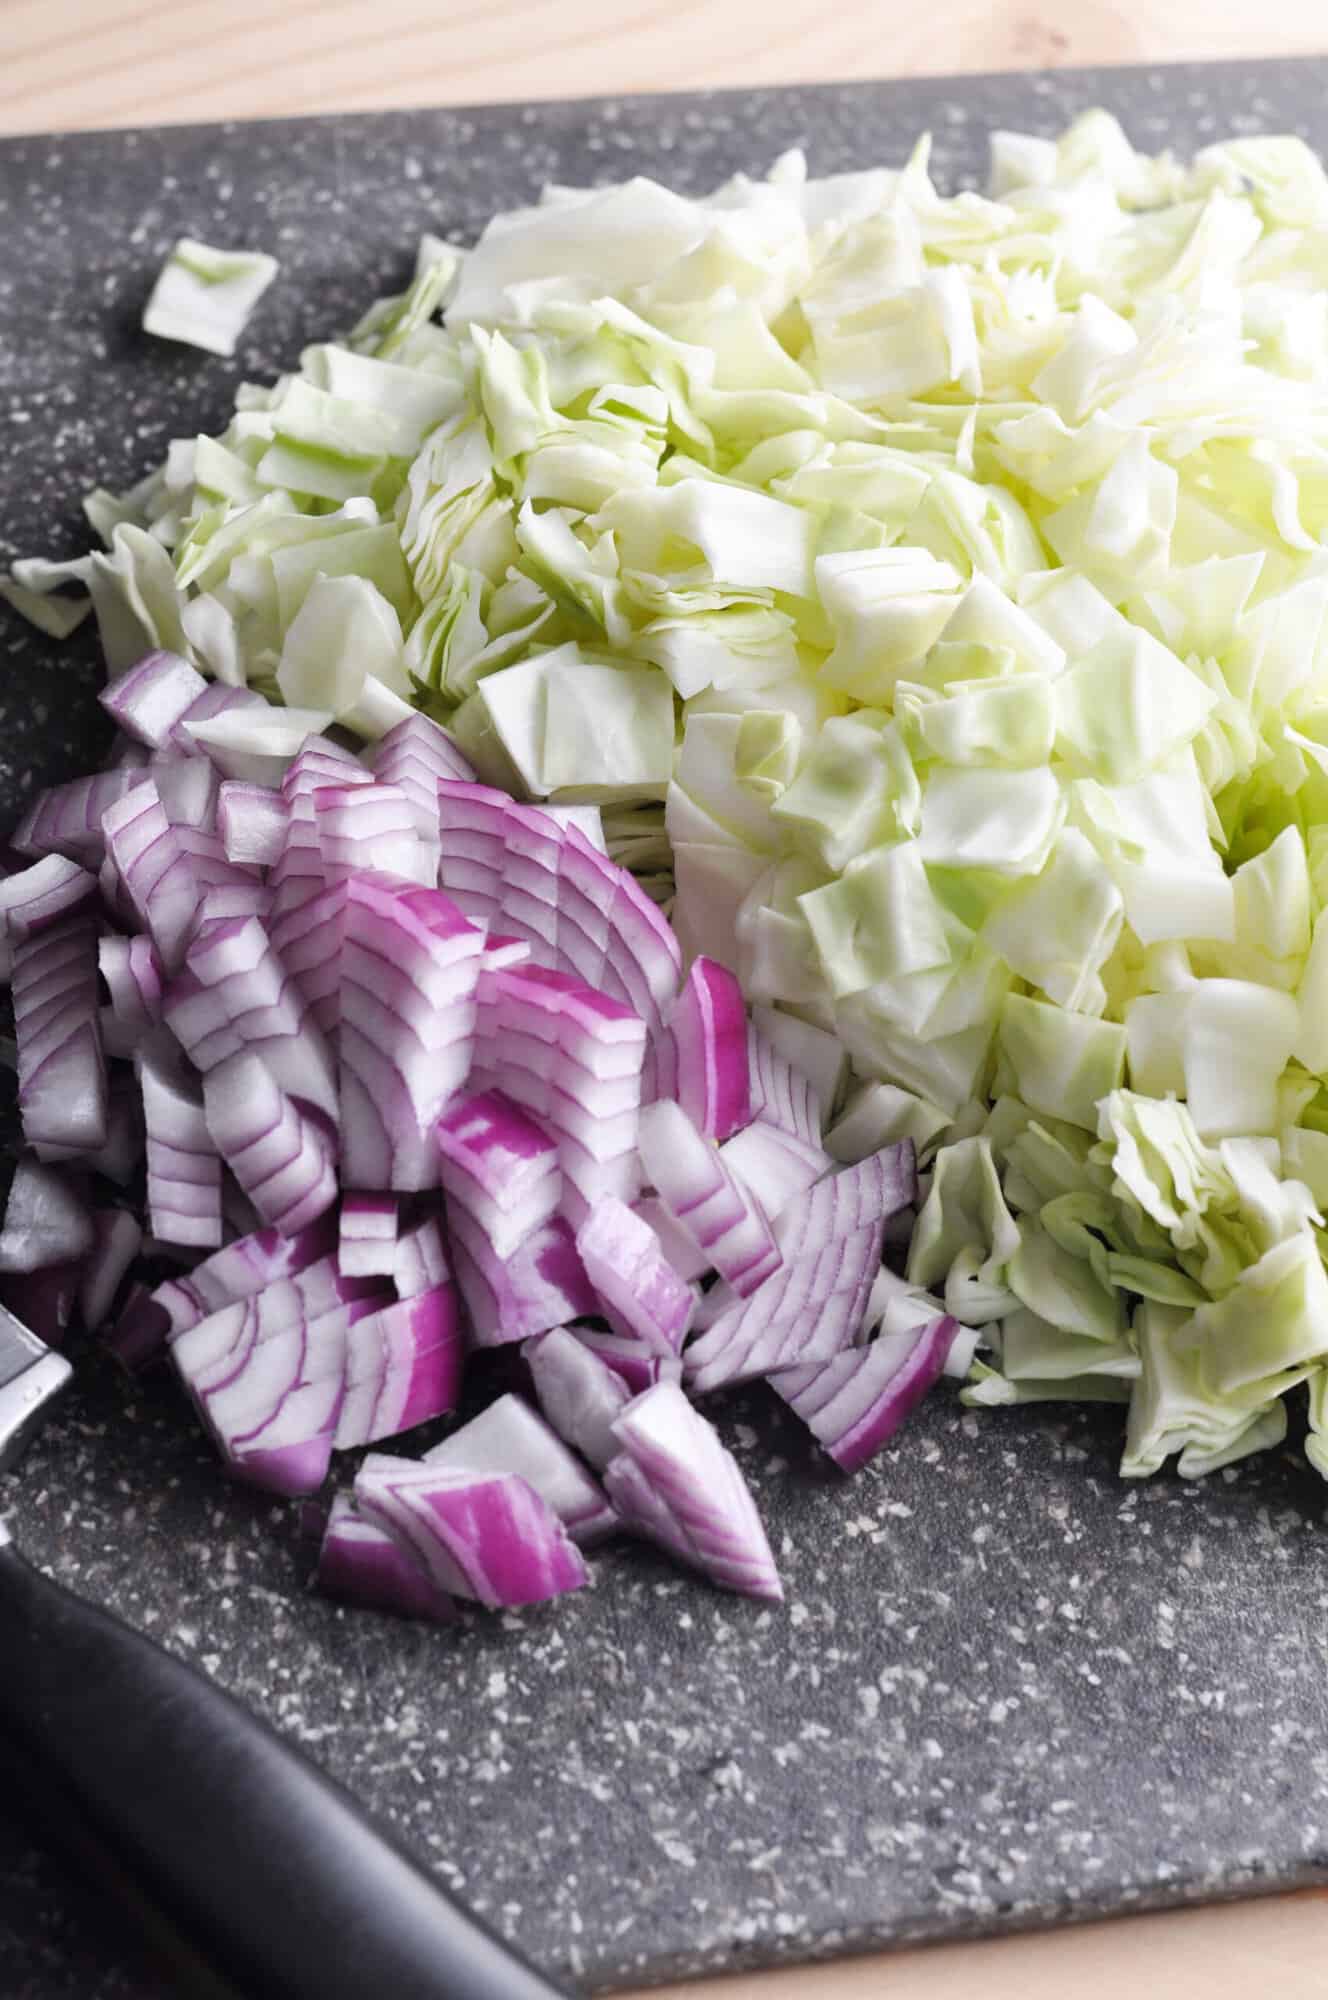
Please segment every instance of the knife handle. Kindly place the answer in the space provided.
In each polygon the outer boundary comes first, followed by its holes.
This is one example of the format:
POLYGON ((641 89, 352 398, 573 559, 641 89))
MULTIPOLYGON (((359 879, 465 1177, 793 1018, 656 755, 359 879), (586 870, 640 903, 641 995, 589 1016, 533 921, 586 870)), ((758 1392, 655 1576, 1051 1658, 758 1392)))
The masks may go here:
POLYGON ((554 2000, 562 1991, 519 1959, 482 1924, 450 1899, 409 1856, 375 1828, 349 1795, 262 1721, 183 1661, 35 1570, 6 1542, 0 1549, 0 1753, 53 1833, 84 1858, 91 1852, 184 1948, 192 1964, 249 2000, 484 2000, 554 2000))

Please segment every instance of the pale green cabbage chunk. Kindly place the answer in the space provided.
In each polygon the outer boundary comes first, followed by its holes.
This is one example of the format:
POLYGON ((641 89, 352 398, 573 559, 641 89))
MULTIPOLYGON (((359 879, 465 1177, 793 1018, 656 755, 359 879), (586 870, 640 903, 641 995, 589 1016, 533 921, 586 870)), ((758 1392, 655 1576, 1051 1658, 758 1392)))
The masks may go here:
MULTIPOLYGON (((1328 1473, 1328 1295, 1320 1208, 1328 1194, 1328 176, 1299 139, 1243 137, 1184 161, 1142 155, 1101 111, 1054 139, 995 134, 990 193, 940 194, 921 143, 905 166, 811 181, 799 153, 695 200, 650 183, 549 191, 461 252, 426 234, 411 284, 271 387, 245 387, 221 437, 183 440, 134 492, 87 503, 108 552, 70 565, 18 564, 11 600, 58 627, 74 614, 56 586, 88 590, 112 667, 155 645, 374 737, 412 702, 454 728, 485 776, 540 798, 603 803, 608 844, 669 904, 685 948, 733 963, 751 998, 838 1038, 858 1073, 830 1120, 830 1150, 846 1161, 909 1135, 928 1173, 908 1273, 983 1333, 966 1396, 979 1405, 1052 1398, 1129 1401, 1124 1471, 1202 1473, 1282 1439, 1288 1389, 1308 1382, 1311 1460, 1328 1473)), ((183 247, 154 311, 220 340, 221 307, 258 279, 183 247)), ((241 769, 279 767, 285 738, 253 727, 224 747, 241 769)))

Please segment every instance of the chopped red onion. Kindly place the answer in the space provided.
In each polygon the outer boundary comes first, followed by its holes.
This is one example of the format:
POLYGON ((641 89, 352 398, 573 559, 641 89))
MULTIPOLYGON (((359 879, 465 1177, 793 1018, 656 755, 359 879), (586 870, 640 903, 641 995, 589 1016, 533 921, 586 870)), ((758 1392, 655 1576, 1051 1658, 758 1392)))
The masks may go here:
POLYGON ((334 1445, 341 1450, 390 1438, 454 1409, 460 1392, 464 1347, 456 1291, 448 1280, 432 1290, 388 1304, 353 1324, 348 1333, 345 1394, 339 1413, 334 1445))
POLYGON ((623 1520, 725 1588, 772 1601, 782 1601, 783 1592, 766 1535, 742 1472, 708 1421, 692 1408, 680 1387, 666 1381, 631 1401, 612 1426, 622 1450, 605 1471, 605 1485, 623 1520))
POLYGON ((306 1228, 336 1201, 338 1191, 335 1148, 327 1123, 312 1109, 307 1112, 281 1088, 264 1058, 246 1049, 223 1058, 204 1078, 203 1091, 207 1133, 265 1223, 291 1236, 306 1228))
POLYGON ((280 794, 264 787, 227 779, 220 784, 217 808, 217 827, 226 857, 233 862, 268 867, 278 861, 284 842, 288 813, 287 805, 280 794))
POLYGON ((920 1326, 881 1335, 864 1347, 853 1347, 824 1362, 772 1374, 770 1383, 809 1427, 832 1459, 845 1471, 855 1471, 887 1443, 940 1376, 959 1328, 954 1319, 943 1315, 920 1326))
POLYGON ((450 1232, 457 1279, 469 1316, 473 1340, 477 1346, 495 1346, 523 1340, 572 1319, 597 1314, 600 1303, 576 1251, 574 1235, 562 1217, 556 1217, 525 1240, 507 1260, 496 1257, 486 1233, 462 1210, 451 1217, 450 1232))
POLYGON ((438 830, 440 845, 439 883, 473 921, 503 929, 498 920, 501 911, 506 845, 508 795, 491 787, 463 781, 441 780, 438 784, 438 830))
POLYGON ((185 965, 166 991, 163 1009, 166 1021, 197 1068, 204 1074, 245 1049, 259 1058, 275 1082, 288 1095, 313 1105, 331 1121, 336 1118, 338 1101, 334 1061, 323 1035, 308 1017, 303 998, 279 960, 261 923, 256 919, 215 919, 205 915, 185 953, 185 965))
POLYGON ((77 914, 87 915, 99 892, 95 875, 66 856, 54 853, 0 880, 0 924, 11 942, 32 937, 77 914))
POLYGON ((730 1172, 716 1147, 696 1129, 679 1105, 658 1101, 642 1111, 640 1122, 640 1153, 645 1174, 670 1212, 696 1239, 715 1267, 743 1298, 754 1291, 779 1267, 780 1255, 763 1213, 730 1172))
POLYGON ((160 959, 150 938, 143 936, 128 938, 109 933, 98 941, 98 967, 109 993, 112 1012, 129 1052, 160 1023, 164 980, 160 959))
POLYGON ((676 1099, 698 1130, 718 1141, 725 1140, 749 1123, 751 1116, 747 1015, 741 988, 731 971, 710 958, 698 957, 692 964, 668 1019, 676 1061, 676 1099))
POLYGON ((484 1231, 496 1259, 507 1260, 520 1244, 557 1212, 562 1187, 556 1143, 498 1091, 463 1095, 448 1108, 435 1127, 442 1185, 450 1203, 463 1210, 484 1231))
POLYGON ((410 802, 401 789, 381 783, 322 786, 312 794, 319 845, 327 881, 340 881, 356 871, 371 870, 432 886, 436 875, 436 855, 421 847, 410 802))
POLYGON ((339 1221, 338 1263, 346 1276, 392 1276, 397 1262, 400 1203, 392 1195, 348 1194, 342 1199, 339 1221))
POLYGON ((396 1244, 392 1275, 398 1298, 410 1299, 445 1283, 451 1275, 441 1218, 431 1215, 400 1234, 396 1244))
POLYGON ((105 811, 102 822, 108 855, 113 862, 140 927, 149 933, 167 972, 178 968, 198 904, 199 887, 175 830, 170 825, 154 783, 142 778, 132 791, 105 811))
POLYGON ((835 1162, 821 1146, 800 1138, 785 1127, 769 1123, 762 1115, 733 1136, 719 1149, 727 1167, 772 1220, 817 1181, 835 1168, 835 1162))
POLYGON ((102 821, 107 810, 143 782, 142 770, 128 766, 120 766, 52 788, 39 795, 10 838, 10 846, 20 855, 36 859, 51 853, 61 853, 93 870, 100 867, 106 850, 102 821))
MULTIPOLYGON (((97 932, 92 916, 77 914, 53 926, 15 935, 12 981, 20 1114, 25 1140, 44 1156, 48 1149, 61 1156, 94 1152, 105 1144, 108 1134, 108 1080, 101 1034, 97 981, 97 932)), ((27 919, 15 905, 9 912, 11 927, 27 919)))
POLYGON ((618 1454, 619 1445, 611 1426, 630 1400, 632 1394, 622 1377, 571 1330, 560 1325, 529 1340, 522 1349, 543 1414, 555 1432, 601 1470, 618 1454))
POLYGON ((423 1463, 470 1474, 516 1473, 524 1477, 563 1523, 570 1537, 581 1546, 588 1546, 614 1530, 617 1518, 601 1486, 577 1460, 553 1428, 520 1397, 509 1392, 424 1454, 423 1463))
POLYGON ((624 1333, 658 1354, 679 1354, 692 1321, 696 1297, 691 1287, 676 1275, 650 1225, 613 1196, 599 1199, 577 1231, 576 1244, 583 1264, 612 1322, 624 1333))
POLYGON ((848 1075, 849 1066, 847 1050, 836 1034, 774 1006, 756 1005, 751 1010, 752 1026, 773 1053, 810 1084, 818 1109, 828 1119, 836 1104, 848 1075))
POLYGON ((583 1586, 589 1580, 583 1560, 559 1519, 525 1478, 513 1474, 487 1475, 448 1471, 380 1454, 369 1455, 355 1480, 354 1495, 358 1509, 415 1553, 439 1588, 454 1596, 473 1599, 494 1609, 533 1604, 583 1586))
POLYGON ((221 1202, 222 1163, 209 1132, 202 1101, 196 1096, 194 1086, 159 1040, 140 1046, 135 1063, 140 1085, 146 1142, 148 1220, 153 1234, 164 1242, 206 1248, 220 1244, 222 1229, 221 1202))
POLYGON ((55 1169, 21 1157, 15 1168, 0 1234, 0 1273, 29 1273, 85 1257, 94 1245, 94 1229, 89 1211, 75 1188, 55 1169))
POLYGON ((174 728, 206 692, 207 682, 183 657, 166 651, 151 652, 111 681, 98 697, 104 709, 131 739, 156 751, 170 740, 174 728))
POLYGON ((820 1145, 822 1133, 822 1108, 811 1080, 804 1072, 795 1069, 764 1035, 753 1027, 750 1037, 749 1050, 752 1116, 784 1129, 808 1144, 820 1145))
POLYGON ((439 1160, 434 1127, 452 1097, 465 1082, 472 1052, 476 985, 484 937, 444 894, 363 874, 348 881, 340 992, 340 1084, 343 1180, 351 1189, 410 1191, 438 1185, 439 1160))
POLYGON ((710 1260, 691 1234, 677 1219, 658 1197, 651 1195, 639 1199, 634 1205, 635 1211, 653 1230, 665 1255, 679 1276, 685 1280, 699 1279, 712 1269, 710 1260))
POLYGON ((458 1615, 454 1601, 434 1584, 425 1568, 407 1547, 358 1512, 349 1494, 334 1498, 322 1540, 316 1575, 317 1587, 324 1595, 373 1610, 440 1623, 453 1623, 458 1615))
POLYGON ((688 1350, 684 1361, 693 1394, 701 1395, 726 1384, 753 1379, 782 1368, 827 1360, 856 1341, 881 1257, 884 1217, 915 1193, 912 1147, 907 1144, 889 1149, 818 1183, 803 1200, 786 1209, 775 1228, 784 1263, 758 1291, 726 1306, 688 1350))
POLYGON ((572 1330, 575 1337, 622 1380, 630 1395, 639 1395, 660 1381, 681 1382, 683 1374, 682 1362, 677 1356, 652 1350, 636 1339, 586 1326, 578 1326, 572 1330))

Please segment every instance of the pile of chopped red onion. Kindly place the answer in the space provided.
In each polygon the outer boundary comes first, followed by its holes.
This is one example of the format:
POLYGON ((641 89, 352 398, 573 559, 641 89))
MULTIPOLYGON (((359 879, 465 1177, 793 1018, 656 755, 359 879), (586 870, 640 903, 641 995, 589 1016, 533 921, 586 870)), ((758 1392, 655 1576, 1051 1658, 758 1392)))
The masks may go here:
POLYGON ((319 1494, 339 1453, 377 1445, 457 1410, 469 1355, 519 1343, 524 1394, 505 1392, 419 1457, 370 1451, 330 1508, 317 1573, 326 1591, 398 1613, 448 1619, 463 1599, 502 1608, 549 1599, 588 1581, 582 1548, 613 1533, 644 1537, 724 1588, 779 1598, 776 1564, 742 1472, 694 1401, 733 1384, 768 1380, 845 1471, 877 1452, 943 1370, 967 1368, 967 1335, 882 1265, 887 1224, 909 1214, 918 1190, 907 1142, 842 1166, 821 1141, 843 1055, 829 1035, 790 1016, 749 1012, 732 973, 702 956, 686 970, 667 918, 604 849, 594 808, 529 806, 480 783, 446 731, 416 714, 360 756, 326 735, 310 734, 277 772, 257 770, 215 720, 258 695, 205 681, 180 657, 156 652, 123 674, 101 697, 123 736, 109 768, 42 794, 11 839, 16 864, 0 885, 24 1140, 0 1235, 0 1296, 52 1341, 81 1321, 132 1371, 169 1360, 231 1474, 281 1496, 319 1494))

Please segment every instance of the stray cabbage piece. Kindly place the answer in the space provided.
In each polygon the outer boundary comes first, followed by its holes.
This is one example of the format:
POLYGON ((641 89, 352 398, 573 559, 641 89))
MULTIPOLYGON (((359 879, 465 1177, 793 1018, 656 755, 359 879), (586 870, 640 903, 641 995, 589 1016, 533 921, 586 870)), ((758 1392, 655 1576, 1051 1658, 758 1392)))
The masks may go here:
POLYGON ((146 332, 229 358, 256 304, 277 275, 279 263, 266 253, 222 250, 184 237, 175 246, 159 274, 144 311, 142 324, 146 332))

